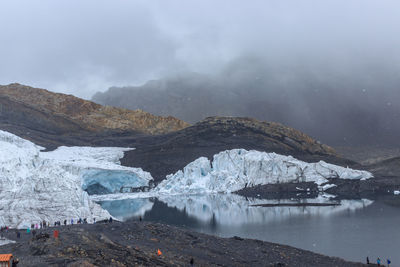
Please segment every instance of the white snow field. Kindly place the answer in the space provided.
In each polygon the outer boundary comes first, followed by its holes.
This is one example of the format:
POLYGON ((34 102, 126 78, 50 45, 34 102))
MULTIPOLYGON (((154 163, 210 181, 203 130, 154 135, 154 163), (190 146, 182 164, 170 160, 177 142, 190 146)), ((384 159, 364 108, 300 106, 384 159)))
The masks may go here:
MULTIPOLYGON (((98 175, 102 170, 110 174, 114 169, 117 173, 114 177, 123 179, 125 183, 146 185, 152 179, 149 173, 136 168, 130 168, 119 165, 119 159, 128 148, 61 147, 51 152, 40 152, 43 148, 5 131, 0 131, 0 225, 5 225, 13 227, 24 228, 44 220, 51 222, 67 219, 87 218, 91 222, 94 217, 98 220, 111 217, 109 213, 91 200, 88 195, 82 188, 86 184, 92 183, 95 178, 91 173, 98 175)), ((109 183, 110 190, 117 188, 118 184, 109 183)))
POLYGON ((370 172, 350 169, 327 163, 323 161, 315 163, 307 163, 296 159, 290 156, 285 156, 273 153, 260 152, 253 150, 249 151, 242 149, 233 149, 224 151, 214 155, 212 163, 206 158, 202 157, 188 164, 183 170, 167 176, 167 179, 161 182, 156 189, 159 193, 174 194, 194 194, 224 192, 227 193, 236 191, 243 188, 257 185, 292 182, 314 182, 320 185, 328 182, 327 178, 358 179, 368 179, 374 177, 370 172))

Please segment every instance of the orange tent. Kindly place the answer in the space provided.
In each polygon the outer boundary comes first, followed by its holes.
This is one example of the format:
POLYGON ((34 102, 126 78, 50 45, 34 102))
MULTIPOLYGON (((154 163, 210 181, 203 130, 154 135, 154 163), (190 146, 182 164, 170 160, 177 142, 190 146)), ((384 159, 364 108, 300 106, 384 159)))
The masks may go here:
POLYGON ((158 249, 157 254, 157 255, 161 256, 162 254, 163 253, 159 250, 161 249, 158 249))
POLYGON ((12 262, 13 256, 12 254, 0 254, 0 267, 10 267, 12 266, 12 262))

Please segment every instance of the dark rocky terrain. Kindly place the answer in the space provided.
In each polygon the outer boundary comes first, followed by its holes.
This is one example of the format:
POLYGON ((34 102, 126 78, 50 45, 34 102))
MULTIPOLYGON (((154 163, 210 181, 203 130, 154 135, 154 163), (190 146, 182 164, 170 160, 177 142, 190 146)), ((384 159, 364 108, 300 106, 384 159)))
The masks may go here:
POLYGON ((17 243, 0 246, 0 253, 12 253, 21 260, 19 266, 167 266, 190 266, 191 259, 193 259, 193 266, 328 266, 365 266, 360 263, 348 262, 338 258, 330 257, 295 248, 288 246, 236 237, 230 238, 220 238, 161 224, 131 221, 124 223, 114 222, 110 224, 80 225, 58 227, 39 230, 35 237, 23 231, 20 239, 16 239, 16 232, 12 230, 5 234, 6 237, 17 241, 17 243), (59 230, 59 239, 53 239, 53 233, 55 229, 59 230), (162 252, 161 256, 157 255, 158 248, 162 252))

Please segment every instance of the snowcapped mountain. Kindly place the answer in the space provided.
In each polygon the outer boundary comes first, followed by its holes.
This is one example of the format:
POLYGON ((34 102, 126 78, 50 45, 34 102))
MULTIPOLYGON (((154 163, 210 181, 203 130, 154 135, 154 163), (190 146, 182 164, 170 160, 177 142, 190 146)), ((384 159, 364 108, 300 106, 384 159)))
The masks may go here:
POLYGON ((328 182, 327 178, 358 179, 366 179, 374 177, 371 173, 338 166, 320 161, 316 163, 307 163, 296 159, 290 156, 285 156, 273 153, 268 153, 256 151, 249 151, 242 149, 233 149, 224 151, 214 155, 212 164, 206 157, 201 157, 187 165, 183 170, 167 176, 167 179, 160 183, 156 189, 160 193, 178 194, 187 193, 199 193, 232 192, 251 186, 266 184, 294 182, 314 182, 319 185, 328 182))
POLYGON ((124 148, 113 148, 71 147, 61 147, 51 152, 40 152, 43 148, 7 132, 0 131, 0 225, 5 225, 19 227, 27 227, 34 223, 44 220, 52 222, 59 220, 69 219, 86 218, 91 222, 95 217, 97 220, 111 217, 109 213, 91 200, 84 188, 94 183, 98 174, 105 171, 112 180, 102 184, 102 178, 96 182, 111 191, 118 189, 119 184, 146 185, 152 179, 149 173, 144 172, 140 169, 119 166, 119 158, 123 156, 123 152, 130 149, 124 148))

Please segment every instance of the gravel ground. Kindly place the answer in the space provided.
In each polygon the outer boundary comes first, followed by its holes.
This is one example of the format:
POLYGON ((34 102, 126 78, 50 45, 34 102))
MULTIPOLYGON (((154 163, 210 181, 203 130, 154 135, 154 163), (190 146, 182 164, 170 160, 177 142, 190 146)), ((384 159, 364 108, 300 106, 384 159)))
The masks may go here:
POLYGON ((21 232, 21 238, 17 239, 16 230, 10 230, 3 235, 9 239, 15 240, 16 243, 0 246, 0 253, 12 253, 21 260, 19 266, 191 266, 191 260, 194 266, 328 266, 365 266, 360 263, 347 262, 341 259, 322 255, 288 246, 237 237, 229 238, 220 238, 166 225, 144 222, 131 221, 122 223, 118 222, 55 227, 39 230, 35 237, 31 233, 21 232), (55 239, 53 235, 53 230, 59 230, 59 238, 55 239), (158 248, 163 255, 157 255, 158 248))

